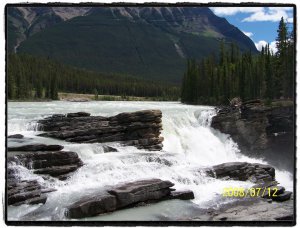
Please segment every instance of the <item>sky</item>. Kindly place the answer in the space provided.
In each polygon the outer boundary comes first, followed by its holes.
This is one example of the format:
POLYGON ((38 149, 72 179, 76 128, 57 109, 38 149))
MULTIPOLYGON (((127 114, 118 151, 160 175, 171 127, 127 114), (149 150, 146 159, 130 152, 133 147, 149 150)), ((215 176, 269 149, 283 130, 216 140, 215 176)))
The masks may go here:
POLYGON ((276 43, 277 31, 280 20, 282 16, 288 24, 288 28, 292 28, 293 24, 293 7, 210 7, 211 10, 218 16, 226 18, 228 22, 239 28, 245 34, 253 40, 258 50, 261 50, 261 47, 269 43, 271 48, 275 54, 276 50, 276 43))

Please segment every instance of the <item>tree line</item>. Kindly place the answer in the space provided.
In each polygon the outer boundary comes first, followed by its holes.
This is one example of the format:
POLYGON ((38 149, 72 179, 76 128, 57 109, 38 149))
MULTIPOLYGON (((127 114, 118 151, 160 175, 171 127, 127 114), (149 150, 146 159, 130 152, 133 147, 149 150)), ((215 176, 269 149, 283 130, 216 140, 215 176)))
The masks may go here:
POLYGON ((164 100, 178 100, 180 96, 180 90, 179 86, 174 85, 162 82, 155 82, 136 78, 125 75, 107 74, 93 72, 68 66, 45 58, 41 58, 23 54, 7 54, 7 93, 8 99, 17 100, 36 99, 49 99, 58 100, 58 92, 66 92, 75 93, 94 94, 147 97, 158 97, 164 100))
POLYGON ((294 94, 294 36, 293 29, 290 33, 286 22, 281 18, 277 32, 276 44, 277 52, 273 53, 268 44, 261 50, 259 54, 248 52, 241 53, 238 47, 234 44, 226 45, 222 39, 220 46, 219 56, 212 55, 199 62, 193 59, 188 60, 187 64, 187 68, 182 81, 181 96, 182 103, 201 104, 227 104, 231 98, 239 97, 243 100, 258 99, 262 99, 269 100, 283 98, 293 98, 294 94))

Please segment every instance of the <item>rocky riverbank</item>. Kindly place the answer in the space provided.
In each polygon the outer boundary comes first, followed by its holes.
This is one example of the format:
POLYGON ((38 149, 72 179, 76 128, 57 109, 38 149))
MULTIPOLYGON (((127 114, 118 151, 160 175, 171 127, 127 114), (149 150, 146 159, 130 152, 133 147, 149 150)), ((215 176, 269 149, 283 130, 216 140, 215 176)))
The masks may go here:
POLYGON ((65 115, 56 114, 42 120, 39 120, 39 129, 46 132, 39 135, 45 137, 50 137, 65 140, 70 142, 85 143, 121 142, 122 144, 127 145, 134 146, 140 149, 145 149, 154 151, 162 149, 162 145, 163 139, 160 135, 162 127, 161 119, 162 115, 161 110, 146 110, 130 113, 121 113, 115 116, 110 117, 92 116, 88 113, 83 112, 73 113, 69 113, 65 115))

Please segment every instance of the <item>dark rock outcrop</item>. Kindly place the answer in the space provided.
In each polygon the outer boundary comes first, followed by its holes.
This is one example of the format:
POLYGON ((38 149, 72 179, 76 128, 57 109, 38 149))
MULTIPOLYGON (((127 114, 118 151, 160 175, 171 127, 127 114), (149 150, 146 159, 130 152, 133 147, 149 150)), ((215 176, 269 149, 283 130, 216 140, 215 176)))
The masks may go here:
POLYGON ((71 172, 73 172, 83 165, 82 161, 75 152, 63 151, 45 151, 43 152, 28 152, 21 154, 16 155, 12 157, 8 157, 8 164, 11 165, 15 164, 24 166, 29 169, 33 169, 33 173, 38 174, 51 175, 49 176, 55 177, 62 180, 66 179, 71 172))
POLYGON ((7 150, 10 151, 59 151, 63 149, 64 147, 60 145, 54 145, 36 144, 28 144, 30 145, 26 145, 15 147, 8 147, 7 150))
POLYGON ((255 100, 251 101, 245 102, 239 107, 224 107, 219 110, 216 116, 213 117, 211 126, 225 134, 229 134, 238 145, 242 153, 249 155, 267 157, 274 160, 273 164, 279 167, 283 165, 278 164, 278 161, 285 162, 285 167, 283 168, 293 167, 294 155, 294 107, 292 102, 282 101, 274 102, 268 106, 264 105, 260 100, 255 100))
POLYGON ((109 142, 118 141, 126 145, 131 145, 141 149, 156 150, 161 150, 163 138, 159 136, 162 128, 161 118, 162 114, 160 110, 145 110, 129 113, 121 113, 115 116, 110 117, 92 116, 88 113, 81 112, 77 113, 70 113, 66 115, 57 114, 39 121, 39 130, 47 131, 39 136, 50 137, 65 140, 70 142, 85 143, 109 142))
POLYGON ((175 185, 169 181, 165 181, 158 179, 151 179, 147 180, 143 180, 122 184, 115 187, 104 192, 100 192, 95 196, 89 197, 85 197, 76 202, 68 207, 66 213, 67 217, 72 218, 78 218, 89 217, 97 215, 103 213, 110 212, 127 207, 130 207, 139 205, 142 203, 150 203, 157 202, 162 200, 175 199, 189 200, 194 198, 193 192, 189 191, 174 192, 174 189, 170 188, 175 185))
MULTIPOLYGON (((281 135, 293 133, 294 123, 294 111, 293 106, 266 106, 259 100, 243 102, 240 108, 230 107, 225 107, 219 110, 217 115, 213 117, 211 126, 214 128, 219 130, 224 133, 228 134, 238 143, 240 147, 249 150, 247 151, 260 150, 264 150, 272 146, 273 141, 272 138, 274 135, 278 139, 281 135)), ((292 142, 293 138, 292 136, 289 141, 292 142)))

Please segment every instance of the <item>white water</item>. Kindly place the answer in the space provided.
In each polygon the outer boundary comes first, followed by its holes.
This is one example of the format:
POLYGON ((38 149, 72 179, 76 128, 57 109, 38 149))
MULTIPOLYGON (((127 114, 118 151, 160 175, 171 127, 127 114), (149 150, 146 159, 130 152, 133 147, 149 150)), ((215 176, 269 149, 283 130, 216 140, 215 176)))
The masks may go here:
MULTIPOLYGON (((223 181, 207 177, 198 169, 226 162, 239 161, 267 163, 265 161, 249 158, 239 153, 238 147, 228 136, 210 128, 211 119, 215 114, 214 108, 206 106, 192 106, 171 102, 87 102, 83 103, 61 102, 36 102, 8 103, 8 134, 21 133, 27 138, 32 138, 23 143, 31 143, 35 142, 51 144, 57 143, 66 147, 63 149, 77 152, 85 165, 75 172, 72 177, 66 181, 60 181, 53 179, 46 181, 23 168, 23 174, 29 178, 37 179, 49 186, 54 187, 59 190, 50 194, 45 205, 36 205, 32 206, 24 205, 15 207, 8 206, 8 220, 65 220, 64 213, 65 207, 74 202, 83 195, 92 194, 100 189, 122 182, 155 177, 174 182, 176 189, 189 189, 194 191, 195 197, 193 201, 200 208, 214 207, 232 200, 219 197, 223 188, 236 186, 249 187, 251 183, 236 181, 223 181), (162 152, 152 152, 139 150, 134 147, 122 147, 116 143, 108 144, 116 148, 121 152, 115 153, 104 153, 101 144, 73 144, 58 140, 35 136, 41 132, 36 131, 36 120, 55 113, 63 113, 85 111, 95 115, 110 116, 123 112, 141 110, 145 109, 160 109, 163 113, 163 129, 162 134, 165 139, 163 143, 164 147, 162 152), (167 165, 160 162, 157 158, 167 161, 167 165)), ((128 209, 121 213, 130 220, 146 220, 155 219, 155 215, 159 214, 158 208, 162 211, 166 208, 166 203, 153 206, 155 210, 150 207, 142 210, 135 209, 135 213, 128 209)), ((276 179, 287 189, 293 190, 292 176, 289 172, 276 170, 276 179)), ((106 215, 90 218, 94 220, 116 220, 113 212, 111 215, 106 215)), ((181 200, 182 210, 187 207, 188 203, 181 200)), ((9 140, 8 145, 20 145, 19 143, 9 140)), ((167 203, 171 207, 178 208, 178 205, 174 206, 174 202, 167 203)))

